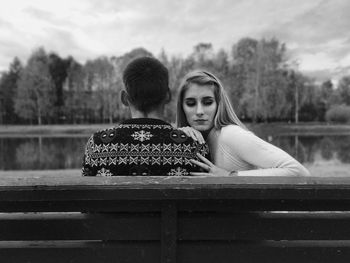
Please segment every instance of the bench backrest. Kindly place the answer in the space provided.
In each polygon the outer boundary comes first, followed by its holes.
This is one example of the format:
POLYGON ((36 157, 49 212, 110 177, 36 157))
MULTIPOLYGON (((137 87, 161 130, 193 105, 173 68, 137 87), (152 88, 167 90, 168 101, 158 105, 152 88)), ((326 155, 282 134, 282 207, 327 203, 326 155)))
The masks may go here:
POLYGON ((350 262, 350 178, 335 178, 255 177, 133 177, 87 178, 63 176, 59 177, 32 176, 0 179, 0 262, 153 262, 215 262, 350 262))

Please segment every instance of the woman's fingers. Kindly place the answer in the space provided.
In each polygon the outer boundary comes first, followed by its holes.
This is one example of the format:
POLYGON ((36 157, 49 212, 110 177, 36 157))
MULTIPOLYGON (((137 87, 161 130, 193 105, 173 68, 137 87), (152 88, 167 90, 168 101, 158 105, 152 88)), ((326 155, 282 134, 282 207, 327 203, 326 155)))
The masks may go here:
POLYGON ((198 131, 193 129, 193 131, 197 139, 200 144, 204 144, 205 142, 204 137, 203 139, 202 133, 198 131))
POLYGON ((198 139, 196 135, 193 131, 193 130, 187 128, 189 127, 183 127, 185 128, 180 128, 180 130, 182 130, 187 136, 192 138, 194 141, 198 141, 198 139))
POLYGON ((201 161, 198 161, 193 159, 189 160, 194 164, 200 167, 209 172, 214 165, 206 158, 200 154, 198 153, 197 152, 198 159, 199 157, 201 161))
POLYGON ((180 130, 185 133, 188 137, 192 137, 193 140, 197 140, 198 139, 194 138, 192 132, 191 134, 191 130, 187 129, 187 127, 180 127, 182 128, 177 128, 180 130))
POLYGON ((204 144, 205 142, 205 141, 201 133, 201 132, 198 131, 191 127, 182 127, 178 129, 184 132, 187 136, 192 138, 193 140, 197 141, 201 144, 204 144))
POLYGON ((192 139, 199 142, 198 134, 194 131, 192 129, 190 132, 190 137, 192 137, 192 139))
POLYGON ((208 171, 210 170, 210 166, 206 164, 193 159, 189 160, 194 164, 202 168, 207 171, 208 171))
POLYGON ((213 167, 213 163, 211 162, 206 158, 199 153, 197 153, 198 158, 206 164, 211 167, 212 165, 213 167))
POLYGON ((193 159, 189 160, 194 164, 207 171, 207 173, 199 172, 193 172, 189 174, 193 175, 201 175, 220 176, 230 176, 230 171, 228 171, 219 167, 216 166, 206 158, 200 154, 198 152, 197 155, 200 160, 201 161, 198 161, 193 159))

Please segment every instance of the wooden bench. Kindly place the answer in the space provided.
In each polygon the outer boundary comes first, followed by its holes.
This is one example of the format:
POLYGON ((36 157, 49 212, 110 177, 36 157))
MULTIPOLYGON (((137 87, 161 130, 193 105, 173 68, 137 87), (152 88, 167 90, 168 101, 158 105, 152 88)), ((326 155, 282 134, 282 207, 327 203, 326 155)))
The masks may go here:
POLYGON ((350 178, 230 177, 124 177, 97 178, 32 176, 26 177, 0 178, 0 263, 25 262, 43 263, 60 262, 134 262, 169 262, 200 263, 209 262, 215 263, 226 262, 276 262, 280 263, 323 262, 350 262, 350 178))

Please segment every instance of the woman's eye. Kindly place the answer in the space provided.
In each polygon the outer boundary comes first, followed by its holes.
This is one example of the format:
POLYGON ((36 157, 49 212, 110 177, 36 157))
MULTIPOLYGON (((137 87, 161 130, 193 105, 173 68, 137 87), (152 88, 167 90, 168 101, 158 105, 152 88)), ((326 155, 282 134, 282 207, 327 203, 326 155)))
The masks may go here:
POLYGON ((205 100, 204 99, 203 104, 208 106, 212 104, 213 102, 213 100, 211 99, 209 100, 205 100))
POLYGON ((191 107, 195 106, 196 102, 191 100, 188 100, 185 102, 187 106, 191 107))

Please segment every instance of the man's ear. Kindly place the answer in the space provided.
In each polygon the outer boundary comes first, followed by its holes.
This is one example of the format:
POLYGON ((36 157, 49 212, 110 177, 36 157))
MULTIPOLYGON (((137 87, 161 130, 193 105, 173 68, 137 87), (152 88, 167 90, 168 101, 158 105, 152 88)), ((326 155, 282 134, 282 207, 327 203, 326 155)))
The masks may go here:
POLYGON ((166 93, 166 98, 165 102, 168 103, 170 102, 172 97, 170 89, 168 87, 167 95, 166 93))
POLYGON ((128 94, 127 93, 125 90, 122 90, 121 95, 121 100, 123 104, 123 105, 128 106, 129 106, 128 94))

